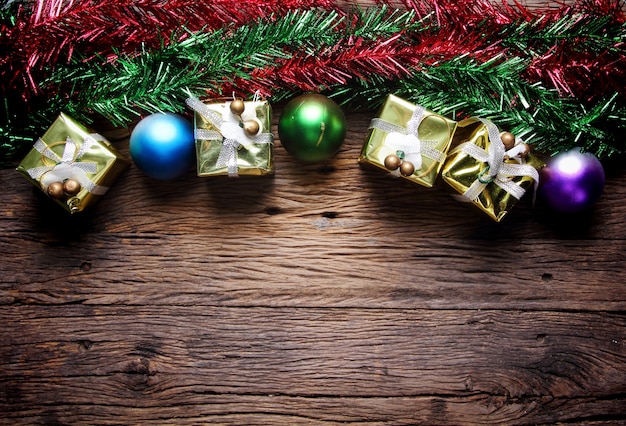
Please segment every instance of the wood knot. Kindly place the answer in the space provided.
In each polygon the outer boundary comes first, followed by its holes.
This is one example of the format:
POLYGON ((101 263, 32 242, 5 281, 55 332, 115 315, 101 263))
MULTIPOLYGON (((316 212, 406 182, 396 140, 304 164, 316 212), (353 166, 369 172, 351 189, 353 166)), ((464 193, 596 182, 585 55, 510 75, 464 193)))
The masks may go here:
POLYGON ((93 342, 87 339, 83 339, 85 340, 79 340, 78 342, 79 350, 84 351, 88 350, 93 346, 93 342))
POLYGON ((265 209, 265 213, 268 215, 276 215, 280 214, 284 212, 281 208, 273 206, 269 207, 268 207, 265 209))
POLYGON ((328 165, 325 165, 318 168, 317 171, 320 174, 327 175, 335 172, 336 171, 336 167, 328 165))
POLYGON ((126 384, 128 388, 134 391, 142 391, 151 387, 151 376, 156 375, 156 371, 151 370, 151 364, 149 359, 141 356, 140 358, 133 360, 128 363, 123 371, 126 377, 126 384))

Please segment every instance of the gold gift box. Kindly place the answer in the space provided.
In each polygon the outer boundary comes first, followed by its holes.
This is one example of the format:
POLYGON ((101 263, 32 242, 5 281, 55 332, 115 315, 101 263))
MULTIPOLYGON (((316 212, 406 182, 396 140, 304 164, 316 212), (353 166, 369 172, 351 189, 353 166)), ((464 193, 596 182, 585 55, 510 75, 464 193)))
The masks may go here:
POLYGON ((97 201, 111 185, 123 170, 130 165, 130 161, 124 157, 103 137, 62 112, 40 139, 46 147, 56 155, 45 155, 34 147, 23 159, 16 170, 24 175, 30 181, 45 192, 47 188, 43 187, 42 180, 48 171, 38 178, 32 178, 28 171, 38 168, 52 169, 56 165, 60 163, 69 137, 75 142, 76 149, 72 164, 85 163, 95 165, 95 173, 85 172, 85 176, 99 188, 91 192, 83 186, 77 194, 63 199, 53 200, 71 214, 80 212, 97 201), (96 140, 78 159, 76 155, 86 139, 90 136, 96 140))
MULTIPOLYGON (((418 138, 423 141, 433 141, 435 149, 446 155, 458 123, 442 116, 426 110, 418 129, 418 138)), ((385 158, 390 155, 396 154, 396 150, 385 143, 388 132, 377 128, 372 128, 364 145, 358 160, 360 164, 368 164, 380 169, 390 172, 385 166, 385 158)), ((394 95, 389 95, 382 106, 377 116, 381 120, 403 128, 407 128, 407 123, 412 118, 416 105, 394 95)), ((433 186, 444 162, 422 155, 422 165, 409 176, 397 175, 405 179, 427 187, 433 186)))
MULTIPOLYGON (((236 154, 237 174, 255 176, 274 174, 273 153, 273 143, 252 143, 245 145, 238 145, 236 154)), ((228 165, 218 166, 217 161, 223 146, 223 140, 213 139, 214 140, 196 139, 197 171, 197 175, 201 177, 225 175, 229 175, 228 165)), ((244 101, 246 109, 253 107, 262 128, 262 133, 271 133, 271 109, 268 101, 244 101)), ((194 115, 196 129, 203 129, 220 132, 218 128, 196 111, 194 115)), ((226 103, 207 103, 205 107, 222 117, 226 103)))
MULTIPOLYGON (((458 123, 458 127, 449 153, 443 166, 442 175, 443 180, 459 193, 464 194, 486 168, 486 164, 476 159, 462 150, 462 143, 470 142, 485 150, 489 148, 490 142, 487 127, 481 122, 474 118, 469 118, 458 123)), ((476 199, 471 201, 496 222, 500 222, 516 203, 518 199, 493 182, 489 182, 476 199)), ((525 191, 536 183, 531 176, 511 176, 510 180, 525 191)), ((546 164, 535 155, 529 153, 525 160, 525 164, 532 166, 539 171, 546 164)), ((508 159, 505 163, 518 164, 516 160, 508 159)))

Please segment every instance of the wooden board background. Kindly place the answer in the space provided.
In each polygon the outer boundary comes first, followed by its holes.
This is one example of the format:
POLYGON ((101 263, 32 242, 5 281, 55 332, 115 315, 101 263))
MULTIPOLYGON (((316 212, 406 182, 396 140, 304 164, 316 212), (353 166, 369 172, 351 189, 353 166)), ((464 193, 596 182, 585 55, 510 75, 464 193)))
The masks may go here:
MULTIPOLYGON (((347 141, 337 157, 323 163, 305 164, 294 161, 276 141, 276 176, 260 178, 198 178, 193 171, 173 182, 152 181, 134 167, 125 172, 104 198, 87 214, 71 217, 48 200, 10 167, 0 170, 0 394, 0 424, 442 424, 539 424, 552 423, 623 424, 626 420, 626 207, 625 168, 617 162, 606 163, 607 185, 593 212, 575 217, 558 216, 524 198, 500 225, 452 197, 442 181, 429 190, 356 165, 373 112, 349 112, 347 141)), ((127 156, 129 129, 109 129, 102 132, 127 156)), ((274 106, 274 134, 281 106, 274 106)))

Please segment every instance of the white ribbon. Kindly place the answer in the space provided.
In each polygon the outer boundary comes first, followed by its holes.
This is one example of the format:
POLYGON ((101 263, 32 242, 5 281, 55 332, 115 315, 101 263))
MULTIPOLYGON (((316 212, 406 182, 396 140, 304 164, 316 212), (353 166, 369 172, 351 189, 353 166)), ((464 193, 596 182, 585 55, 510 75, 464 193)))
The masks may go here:
POLYGON ((273 143, 273 135, 270 133, 263 133, 263 126, 257 118, 254 109, 246 108, 241 116, 241 120, 256 120, 259 125, 259 132, 253 136, 248 136, 241 125, 239 118, 230 111, 230 101, 223 104, 224 109, 221 115, 207 107, 205 104, 195 97, 191 97, 186 100, 188 106, 200 115, 219 131, 196 128, 195 135, 196 139, 205 140, 222 140, 222 147, 216 162, 216 168, 227 167, 229 177, 238 177, 237 155, 236 153, 239 146, 249 147, 254 143, 273 143))
POLYGON ((436 148, 437 140, 423 140, 419 138, 418 131, 420 125, 423 120, 426 111, 424 107, 417 105, 414 110, 411 117, 408 121, 405 128, 378 118, 372 119, 369 128, 377 129, 387 132, 384 143, 386 146, 395 151, 402 151, 404 154, 404 160, 409 161, 414 165, 416 171, 422 167, 422 156, 429 158, 438 162, 442 162, 445 158, 445 154, 436 148))
MULTIPOLYGON (((519 176, 527 176, 534 179, 535 191, 539 181, 539 172, 533 167, 524 163, 522 158, 516 159, 519 164, 505 163, 505 157, 507 154, 498 129, 490 120, 478 118, 488 129, 489 146, 487 151, 470 142, 466 142, 459 147, 460 149, 480 162, 487 163, 487 166, 479 176, 465 192, 463 196, 472 201, 476 200, 489 183, 494 183, 517 199, 519 199, 525 194, 525 189, 519 186, 512 181, 512 177, 519 176)), ((521 139, 516 139, 516 144, 522 143, 521 139)), ((513 154, 514 149, 510 149, 508 153, 513 154)))
POLYGON ((38 139, 34 145, 35 149, 47 158, 57 163, 51 166, 41 166, 29 169, 27 171, 30 177, 39 181, 43 188, 47 188, 52 182, 62 182, 68 179, 72 179, 76 180, 80 183, 81 187, 96 195, 102 195, 106 193, 109 188, 105 186, 96 185, 86 174, 95 174, 97 170, 97 162, 85 162, 79 161, 86 152, 99 140, 105 140, 101 135, 93 133, 85 137, 80 148, 73 139, 68 136, 66 140, 62 156, 60 157, 45 144, 42 139, 38 139))

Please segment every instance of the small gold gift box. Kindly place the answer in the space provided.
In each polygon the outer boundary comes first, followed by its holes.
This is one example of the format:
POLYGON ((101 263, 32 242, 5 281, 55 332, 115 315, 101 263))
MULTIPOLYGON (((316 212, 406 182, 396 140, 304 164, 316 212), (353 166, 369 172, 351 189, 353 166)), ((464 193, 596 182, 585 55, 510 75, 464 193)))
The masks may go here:
POLYGON ((233 177, 244 175, 266 175, 274 173, 273 154, 273 136, 271 132, 271 108, 267 101, 262 100, 244 101, 236 100, 220 103, 204 103, 197 99, 191 97, 186 103, 194 110, 195 121, 197 166, 197 175, 202 177, 209 176, 227 175, 233 177), (231 107, 237 101, 242 109, 234 113, 231 107))
POLYGON ((394 95, 389 95, 378 113, 377 117, 372 120, 370 133, 358 159, 359 163, 372 165, 395 175, 427 187, 433 186, 439 173, 457 126, 457 122, 429 111, 418 105, 413 104, 394 95))
POLYGON ((130 165, 130 161, 124 157, 103 137, 62 112, 42 137, 38 139, 31 150, 16 169, 35 185, 39 187, 67 211, 73 214, 82 211, 103 196, 114 181, 124 169, 130 165))
POLYGON ((463 196, 463 200, 473 203, 497 222, 501 221, 530 186, 538 184, 539 170, 546 164, 537 157, 529 153, 524 157, 518 155, 521 141, 517 140, 516 145, 510 149, 505 148, 500 136, 501 134, 495 125, 489 121, 478 118, 469 118, 458 123, 458 127, 449 153, 442 170, 442 179, 463 196), (513 150, 516 154, 512 155, 513 150))

